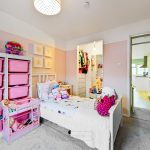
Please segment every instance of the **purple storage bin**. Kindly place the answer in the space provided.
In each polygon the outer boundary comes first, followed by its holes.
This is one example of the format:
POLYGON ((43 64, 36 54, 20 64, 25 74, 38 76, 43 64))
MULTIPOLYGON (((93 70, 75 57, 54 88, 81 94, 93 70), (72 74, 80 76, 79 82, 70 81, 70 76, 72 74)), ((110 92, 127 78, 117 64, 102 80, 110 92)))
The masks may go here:
POLYGON ((3 93, 4 89, 2 88, 0 88, 0 103, 2 101, 3 97, 3 93))
POLYGON ((3 78, 4 74, 2 73, 0 73, 0 89, 3 85, 3 78))

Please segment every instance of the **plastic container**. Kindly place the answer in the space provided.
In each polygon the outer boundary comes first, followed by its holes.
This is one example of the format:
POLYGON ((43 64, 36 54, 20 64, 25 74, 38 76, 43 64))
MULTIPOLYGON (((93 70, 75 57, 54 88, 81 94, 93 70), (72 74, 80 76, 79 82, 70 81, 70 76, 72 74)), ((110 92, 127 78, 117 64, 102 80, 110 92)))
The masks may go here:
POLYGON ((8 70, 10 73, 17 72, 27 73, 29 70, 29 61, 20 60, 10 59, 8 61, 8 70))
POLYGON ((20 85, 25 85, 29 83, 29 74, 25 73, 10 73, 8 76, 8 84, 9 86, 20 85))
POLYGON ((0 89, 0 103, 2 101, 3 97, 3 90, 5 89, 1 88, 0 89))
POLYGON ((8 90, 8 98, 11 99, 9 100, 18 98, 27 97, 29 94, 29 86, 28 85, 26 86, 19 86, 9 87, 8 90))
POLYGON ((3 78, 4 74, 2 73, 0 73, 0 89, 3 85, 3 78))
POLYGON ((3 72, 3 63, 4 59, 0 58, 0 72, 3 72))

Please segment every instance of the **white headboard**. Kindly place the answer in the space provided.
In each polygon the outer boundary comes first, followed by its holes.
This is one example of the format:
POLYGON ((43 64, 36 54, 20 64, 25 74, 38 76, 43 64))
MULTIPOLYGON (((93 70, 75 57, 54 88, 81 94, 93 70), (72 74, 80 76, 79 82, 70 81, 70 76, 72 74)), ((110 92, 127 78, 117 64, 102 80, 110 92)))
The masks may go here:
POLYGON ((34 98, 37 98, 37 83, 43 83, 49 81, 47 80, 53 81, 51 80, 56 80, 56 74, 49 74, 45 73, 43 74, 33 74, 32 77, 32 94, 34 98))
POLYGON ((49 80, 51 81, 52 80, 56 80, 56 74, 33 74, 32 77, 33 78, 37 77, 38 78, 38 82, 41 83, 45 82, 49 80))

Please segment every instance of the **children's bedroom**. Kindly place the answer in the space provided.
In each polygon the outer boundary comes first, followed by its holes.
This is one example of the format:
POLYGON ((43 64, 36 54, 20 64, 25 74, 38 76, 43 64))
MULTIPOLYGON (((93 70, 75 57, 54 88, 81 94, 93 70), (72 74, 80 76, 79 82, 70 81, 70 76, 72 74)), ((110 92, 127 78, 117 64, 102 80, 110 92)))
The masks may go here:
MULTIPOLYGON (((150 145, 150 119, 148 119, 150 115, 150 108, 146 110, 139 105, 138 109, 133 106, 133 97, 135 102, 137 98, 133 96, 132 73, 133 69, 132 60, 132 40, 140 37, 141 41, 137 40, 137 44, 147 44, 150 40, 147 38, 145 43, 143 38, 150 36, 150 3, 148 0, 140 1, 137 0, 121 2, 118 0, 114 1, 94 0, 31 0, 16 0, 10 1, 6 0, 2 0, 0 7, 0 149, 5 150, 90 150, 148 150, 150 145)), ((138 57, 143 58, 142 53, 138 48, 138 57)), ((136 54, 136 48, 133 53, 136 54)), ((149 87, 148 83, 145 84, 149 87)))

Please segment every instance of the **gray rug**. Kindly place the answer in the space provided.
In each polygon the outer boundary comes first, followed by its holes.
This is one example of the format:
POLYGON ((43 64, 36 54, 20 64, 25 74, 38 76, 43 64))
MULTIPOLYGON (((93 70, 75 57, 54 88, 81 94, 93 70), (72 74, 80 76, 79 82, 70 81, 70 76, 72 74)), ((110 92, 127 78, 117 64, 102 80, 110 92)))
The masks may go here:
POLYGON ((0 150, 94 150, 90 148, 83 142, 74 138, 73 138, 67 134, 67 130, 58 126, 55 126, 55 124, 47 123, 45 123, 41 125, 41 126, 30 133, 15 141, 9 145, 2 139, 0 139, 0 150))

